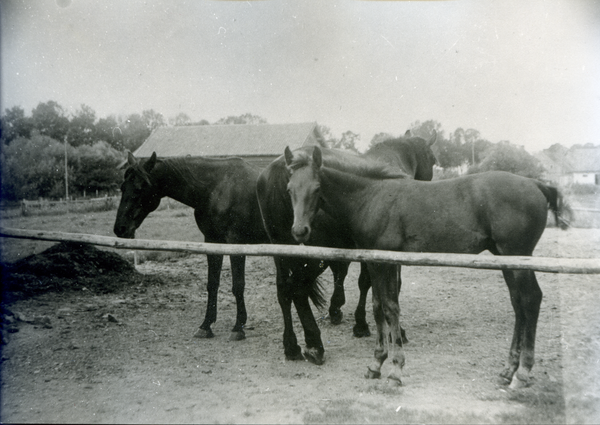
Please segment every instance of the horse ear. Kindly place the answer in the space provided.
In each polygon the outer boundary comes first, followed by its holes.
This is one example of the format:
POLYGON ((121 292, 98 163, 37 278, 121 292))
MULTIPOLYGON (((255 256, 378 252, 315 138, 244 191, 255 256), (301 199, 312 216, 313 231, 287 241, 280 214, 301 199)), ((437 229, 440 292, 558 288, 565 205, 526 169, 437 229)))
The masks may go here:
POLYGON ((290 146, 286 146, 284 151, 284 155, 287 167, 288 166, 290 166, 292 164, 293 160, 293 155, 289 147, 290 146))
POLYGON ((431 146, 436 142, 437 138, 437 133, 434 129, 433 131, 433 134, 430 140, 427 142, 428 146, 431 146))
POLYGON ((322 164, 322 154, 321 149, 317 146, 315 146, 313 153, 313 161, 317 168, 321 168, 322 164))
POLYGON ((412 134, 410 129, 409 129, 405 132, 404 137, 412 137, 412 134))
POLYGON ((131 166, 133 166, 137 164, 137 160, 136 159, 130 151, 128 151, 128 164, 131 166))
POLYGON ((153 153, 148 161, 144 164, 144 168, 148 173, 151 172, 156 164, 157 158, 157 156, 155 152, 153 152, 153 153))

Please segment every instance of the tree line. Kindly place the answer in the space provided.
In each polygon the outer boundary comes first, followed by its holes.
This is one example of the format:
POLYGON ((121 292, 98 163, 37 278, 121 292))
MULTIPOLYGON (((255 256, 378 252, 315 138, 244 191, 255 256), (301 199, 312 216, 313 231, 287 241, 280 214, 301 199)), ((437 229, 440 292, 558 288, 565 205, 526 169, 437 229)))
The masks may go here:
MULTIPOLYGON (((0 117, 0 133, 1 199, 13 201, 22 199, 53 198, 65 197, 65 175, 68 175, 70 196, 76 196, 115 193, 120 185, 123 173, 117 168, 125 159, 125 151, 135 151, 157 127, 168 125, 179 126, 211 124, 206 120, 194 121, 184 112, 166 120, 163 115, 151 109, 124 116, 110 115, 104 118, 97 118, 95 111, 89 106, 83 105, 70 115, 55 100, 37 104, 29 115, 19 106, 6 109, 0 117), (65 174, 65 157, 67 170, 65 174)), ((492 143, 484 139, 477 130, 459 128, 446 136, 441 124, 433 120, 412 122, 409 127, 413 134, 428 139, 436 132, 437 140, 434 148, 440 168, 456 170, 445 173, 450 177, 459 174, 458 168, 468 172, 477 172, 494 169, 499 169, 539 179, 544 168, 523 149, 506 142, 492 143)), ((327 126, 320 124, 318 128, 327 146, 358 152, 359 134, 349 130, 336 139, 327 126)), ((238 116, 229 116, 212 123, 225 125, 244 124, 267 124, 267 119, 249 113, 238 116)), ((385 132, 372 137, 369 147, 394 136, 385 132)))
MULTIPOLYGON (((541 178, 544 169, 540 162, 521 147, 512 144, 508 141, 493 143, 483 138, 478 130, 458 128, 447 136, 441 124, 433 119, 422 122, 418 120, 410 124, 408 128, 414 136, 418 136, 428 140, 436 133, 436 142, 433 148, 439 166, 446 171, 439 176, 443 178, 455 177, 464 173, 476 173, 486 171, 501 170, 533 178, 541 178)), ((336 148, 347 149, 358 152, 357 144, 360 140, 360 135, 348 130, 338 139, 333 138, 328 127, 321 126, 320 131, 329 145, 336 148)), ((376 144, 396 137, 388 133, 379 133, 374 136, 369 144, 369 148, 376 144)))

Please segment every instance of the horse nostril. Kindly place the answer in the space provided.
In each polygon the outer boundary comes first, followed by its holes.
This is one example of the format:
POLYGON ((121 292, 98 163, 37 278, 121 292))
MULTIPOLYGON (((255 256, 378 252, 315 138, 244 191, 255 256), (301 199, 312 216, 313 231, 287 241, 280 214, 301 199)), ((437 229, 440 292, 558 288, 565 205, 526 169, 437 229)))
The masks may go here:
POLYGON ((113 230, 116 236, 121 238, 125 238, 129 237, 127 227, 124 225, 120 225, 118 226, 114 226, 114 228, 113 230))
POLYGON ((294 227, 293 232, 295 238, 299 239, 303 239, 307 238, 310 232, 310 230, 308 226, 297 226, 299 227, 294 227))

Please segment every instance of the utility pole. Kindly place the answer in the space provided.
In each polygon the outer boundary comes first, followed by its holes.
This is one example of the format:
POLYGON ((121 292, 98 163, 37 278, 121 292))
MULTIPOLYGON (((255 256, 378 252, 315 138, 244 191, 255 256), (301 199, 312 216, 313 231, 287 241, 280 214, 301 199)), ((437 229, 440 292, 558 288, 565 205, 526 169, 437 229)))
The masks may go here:
POLYGON ((67 211, 67 214, 69 211, 69 197, 68 176, 68 152, 67 148, 68 144, 68 137, 66 134, 64 137, 64 157, 65 163, 64 161, 65 173, 65 199, 67 211))

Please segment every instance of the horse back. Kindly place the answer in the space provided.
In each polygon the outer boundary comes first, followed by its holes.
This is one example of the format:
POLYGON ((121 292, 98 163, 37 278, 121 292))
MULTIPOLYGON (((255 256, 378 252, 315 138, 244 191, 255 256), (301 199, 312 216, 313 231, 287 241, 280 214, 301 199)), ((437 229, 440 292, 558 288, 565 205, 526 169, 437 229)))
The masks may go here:
POLYGON ((361 228, 358 244, 365 247, 406 251, 476 253, 486 250, 498 253, 498 244, 510 245, 510 251, 519 251, 513 255, 530 254, 545 228, 547 213, 547 201, 534 180, 502 172, 489 172, 452 179, 429 182, 410 180, 395 180, 379 182, 370 189, 372 198, 354 219, 354 225, 361 228), (381 217, 376 221, 368 217, 381 217))
POLYGON ((208 201, 207 211, 198 210, 196 214, 198 225, 207 238, 215 241, 230 243, 261 243, 267 241, 262 222, 255 191, 256 183, 259 173, 258 169, 238 158, 230 158, 223 166, 216 184, 212 189, 208 201))

